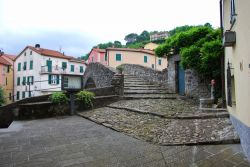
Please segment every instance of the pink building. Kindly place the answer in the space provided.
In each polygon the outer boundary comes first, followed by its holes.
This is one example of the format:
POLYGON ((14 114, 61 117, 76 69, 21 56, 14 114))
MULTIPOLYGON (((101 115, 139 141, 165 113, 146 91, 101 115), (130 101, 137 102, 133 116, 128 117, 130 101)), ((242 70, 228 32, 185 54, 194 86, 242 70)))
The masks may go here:
POLYGON ((108 64, 107 62, 107 58, 105 52, 106 54, 106 50, 104 49, 93 48, 90 52, 89 55, 88 59, 88 63, 97 62, 101 63, 102 64, 106 65, 108 64))

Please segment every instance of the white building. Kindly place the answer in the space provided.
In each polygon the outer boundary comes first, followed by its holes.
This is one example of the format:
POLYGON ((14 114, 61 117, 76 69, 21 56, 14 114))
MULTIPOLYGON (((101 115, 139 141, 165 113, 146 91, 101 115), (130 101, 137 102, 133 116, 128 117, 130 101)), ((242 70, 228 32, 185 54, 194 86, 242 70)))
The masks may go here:
POLYGON ((14 67, 14 88, 15 100, 20 100, 29 97, 42 95, 51 93, 57 91, 61 91, 61 79, 63 74, 72 75, 83 75, 86 67, 83 61, 80 61, 72 57, 66 56, 64 54, 57 51, 41 48, 39 44, 34 47, 28 46, 19 54, 15 60, 14 67))

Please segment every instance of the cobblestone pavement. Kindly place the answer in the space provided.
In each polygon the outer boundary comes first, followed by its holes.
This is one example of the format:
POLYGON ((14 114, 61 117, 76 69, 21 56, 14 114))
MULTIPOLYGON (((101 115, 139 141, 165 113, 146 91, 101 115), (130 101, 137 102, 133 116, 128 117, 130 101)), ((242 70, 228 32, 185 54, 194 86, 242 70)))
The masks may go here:
POLYGON ((163 146, 155 145, 145 142, 136 139, 114 131, 77 116, 63 117, 26 121, 16 121, 7 129, 0 129, 0 167, 10 167, 14 166, 21 167, 63 167, 65 166, 80 167, 84 166, 89 167, 187 167, 185 166, 195 167, 199 166, 204 167, 226 167, 237 166, 246 167, 250 165, 244 156, 240 144, 228 145, 213 145, 191 146, 163 146))
POLYGON ((229 113, 227 112, 218 111, 208 112, 201 112, 198 107, 198 103, 197 105, 193 100, 189 99, 181 100, 183 99, 141 99, 137 100, 122 100, 111 104, 109 107, 120 109, 124 109, 141 113, 149 113, 158 116, 160 116, 168 118, 207 118, 216 117, 214 118, 221 117, 229 117, 229 113))
POLYGON ((78 113, 82 116, 107 127, 111 128, 120 132, 124 132, 136 138, 143 139, 143 140, 164 145, 196 144, 213 143, 229 143, 239 142, 238 136, 235 131, 228 118, 222 118, 200 119, 167 119, 156 116, 149 114, 142 114, 125 110, 120 109, 116 109, 105 107, 86 112, 78 113))

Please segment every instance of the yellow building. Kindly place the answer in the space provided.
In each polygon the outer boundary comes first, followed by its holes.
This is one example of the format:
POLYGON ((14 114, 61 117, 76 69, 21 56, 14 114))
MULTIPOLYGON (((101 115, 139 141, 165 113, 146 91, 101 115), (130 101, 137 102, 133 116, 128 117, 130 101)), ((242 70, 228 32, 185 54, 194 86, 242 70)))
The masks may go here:
POLYGON ((6 54, 2 54, 0 58, 0 74, 1 72, 0 81, 0 85, 3 87, 5 95, 4 96, 7 104, 11 103, 13 100, 13 76, 13 65, 15 57, 16 56, 6 54))
POLYGON ((249 48, 250 40, 250 25, 249 18, 250 0, 220 0, 221 8, 221 25, 223 29, 223 42, 225 49, 225 80, 227 107, 231 117, 232 122, 236 129, 240 137, 242 146, 244 151, 250 161, 250 46, 249 48))
POLYGON ((105 59, 107 59, 108 63, 107 61, 108 66, 115 68, 120 65, 123 64, 135 64, 140 65, 158 70, 159 71, 163 70, 163 69, 167 68, 167 58, 162 58, 156 57, 154 51, 142 49, 138 49, 122 48, 107 48, 106 50, 106 54, 105 59))
POLYGON ((144 49, 151 50, 155 50, 159 45, 151 42, 149 43, 147 43, 144 47, 144 49))

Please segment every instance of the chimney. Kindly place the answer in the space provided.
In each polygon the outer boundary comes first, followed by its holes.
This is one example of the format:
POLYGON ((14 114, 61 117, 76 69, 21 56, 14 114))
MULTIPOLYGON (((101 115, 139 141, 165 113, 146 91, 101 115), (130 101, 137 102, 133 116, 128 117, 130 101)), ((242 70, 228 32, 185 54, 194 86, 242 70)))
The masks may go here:
POLYGON ((40 48, 40 44, 35 44, 35 48, 40 48))

